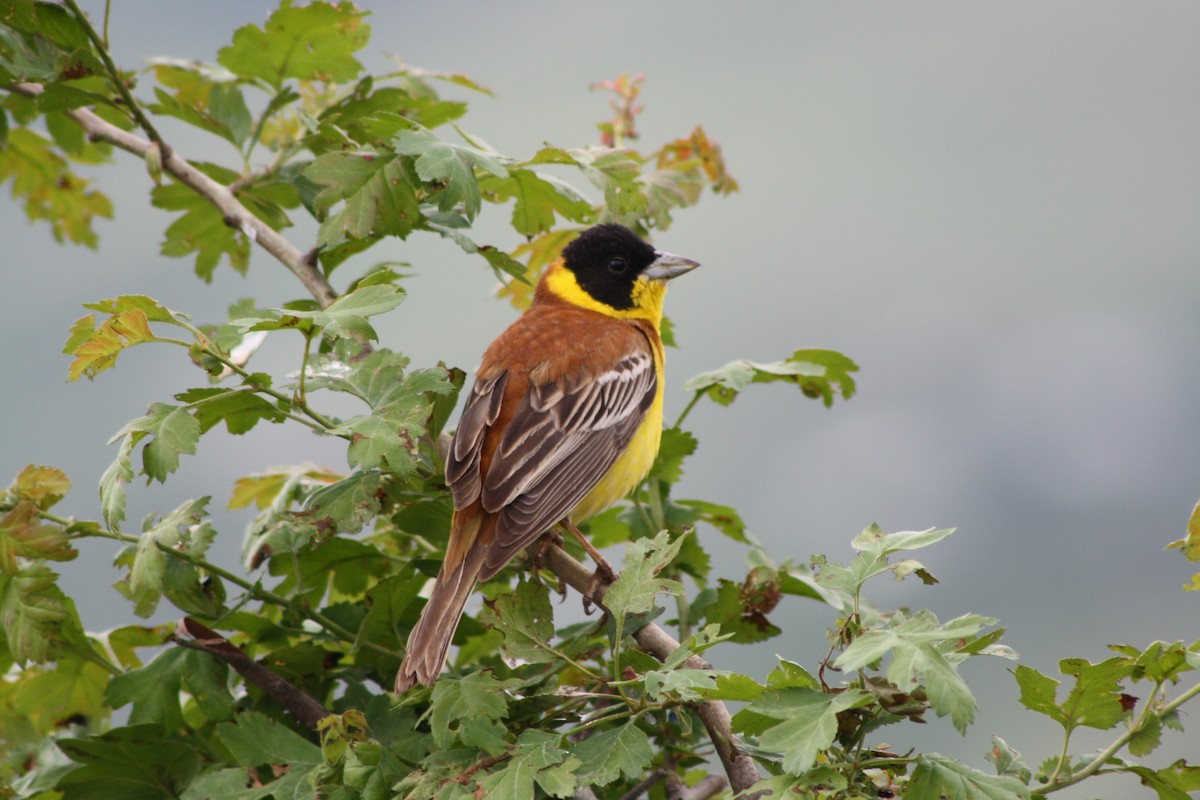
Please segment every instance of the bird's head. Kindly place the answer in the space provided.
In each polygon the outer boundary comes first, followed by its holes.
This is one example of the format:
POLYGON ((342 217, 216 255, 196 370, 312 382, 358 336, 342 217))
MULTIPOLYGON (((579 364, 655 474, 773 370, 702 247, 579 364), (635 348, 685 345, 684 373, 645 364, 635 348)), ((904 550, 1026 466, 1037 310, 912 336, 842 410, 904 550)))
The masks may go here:
POLYGON ((547 273, 544 280, 551 292, 578 305, 591 308, 616 317, 649 319, 657 324, 661 318, 666 282, 699 266, 698 262, 656 249, 625 227, 614 223, 605 223, 587 229, 564 248, 562 256, 547 273))

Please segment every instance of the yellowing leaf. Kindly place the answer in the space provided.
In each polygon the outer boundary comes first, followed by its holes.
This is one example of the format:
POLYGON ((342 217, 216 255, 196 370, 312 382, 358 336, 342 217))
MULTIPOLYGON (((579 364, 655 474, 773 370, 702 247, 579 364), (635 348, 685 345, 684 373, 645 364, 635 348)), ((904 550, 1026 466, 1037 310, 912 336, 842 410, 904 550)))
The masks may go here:
POLYGON ((38 508, 47 509, 54 505, 68 493, 71 487, 71 481, 65 473, 57 468, 30 464, 25 467, 17 477, 13 485, 18 495, 32 501, 38 508))
POLYGON ((0 519, 0 574, 16 575, 21 567, 16 558, 45 559, 63 561, 72 559, 78 554, 70 545, 65 530, 57 525, 42 524, 35 504, 27 500, 19 503, 0 519))
POLYGON ((88 322, 92 321, 92 315, 79 319, 73 328, 67 345, 79 341, 69 353, 76 356, 69 368, 68 381, 75 381, 85 374, 89 379, 114 366, 119 353, 127 347, 155 339, 144 310, 135 308, 112 316, 98 327, 93 328, 89 336, 81 341, 88 322))
POLYGON ((332 484, 345 476, 328 470, 311 467, 287 467, 260 474, 245 476, 237 479, 228 507, 232 509, 244 508, 253 503, 260 509, 266 509, 273 503, 289 482, 297 478, 306 478, 319 483, 332 484))

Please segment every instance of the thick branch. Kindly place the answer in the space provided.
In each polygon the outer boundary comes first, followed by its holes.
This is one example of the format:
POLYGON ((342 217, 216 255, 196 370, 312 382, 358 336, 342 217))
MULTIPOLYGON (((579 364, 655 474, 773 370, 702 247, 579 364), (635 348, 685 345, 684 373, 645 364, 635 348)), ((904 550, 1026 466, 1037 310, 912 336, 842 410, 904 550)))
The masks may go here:
MULTIPOLYGON (((723 701, 706 701, 698 704, 697 711, 708 732, 735 793, 745 789, 762 779, 752 759, 737 749, 731 733, 731 716, 723 701)), ((551 547, 542 556, 543 562, 560 578, 578 591, 585 594, 590 590, 593 576, 590 570, 559 547, 551 547)), ((681 645, 656 623, 649 623, 635 633, 634 637, 638 644, 660 660, 664 659, 681 645)), ((711 665, 694 654, 683 664, 692 669, 711 669, 711 665)), ((596 593, 602 598, 604 586, 596 593)))
MULTIPOLYGON (((207 176, 182 157, 171 147, 163 151, 163 170, 199 194, 221 213, 226 224, 241 231, 291 271, 323 308, 330 305, 338 296, 317 267, 295 245, 248 210, 227 187, 207 176)), ((135 134, 123 130, 107 122, 88 109, 78 108, 66 112, 93 140, 105 142, 145 159, 152 146, 152 142, 135 134)), ((41 85, 29 83, 18 83, 2 88, 30 98, 37 98, 44 90, 41 85)))
POLYGON ((305 692, 246 656, 242 651, 216 632, 188 617, 178 622, 176 634, 170 638, 177 645, 206 653, 226 663, 245 678, 247 682, 257 686, 299 721, 314 730, 319 721, 331 713, 322 704, 305 692))

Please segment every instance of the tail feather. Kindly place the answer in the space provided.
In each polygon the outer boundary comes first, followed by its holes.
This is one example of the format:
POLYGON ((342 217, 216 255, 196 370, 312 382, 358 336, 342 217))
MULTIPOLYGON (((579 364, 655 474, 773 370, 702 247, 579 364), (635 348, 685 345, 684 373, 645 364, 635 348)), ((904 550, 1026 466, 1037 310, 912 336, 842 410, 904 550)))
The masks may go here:
POLYGON ((462 616, 465 605, 478 580, 483 564, 484 548, 476 548, 467 552, 464 559, 448 571, 444 564, 436 579, 430 598, 410 635, 405 655, 396 678, 395 691, 402 694, 417 683, 430 686, 442 671, 448 650, 462 616))

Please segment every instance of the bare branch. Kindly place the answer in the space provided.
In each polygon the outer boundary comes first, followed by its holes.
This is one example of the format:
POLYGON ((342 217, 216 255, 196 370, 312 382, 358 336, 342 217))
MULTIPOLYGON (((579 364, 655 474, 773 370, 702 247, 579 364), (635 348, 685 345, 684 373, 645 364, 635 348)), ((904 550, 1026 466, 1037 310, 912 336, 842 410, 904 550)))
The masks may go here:
POLYGON ((667 800, 708 800, 724 790, 726 786, 726 779, 720 775, 707 775, 690 788, 677 777, 670 774, 667 779, 667 800))
MULTIPOLYGON (((731 716, 723 701, 706 701, 698 704, 697 711, 708 732, 734 791, 739 792, 759 781, 761 777, 752 759, 735 746, 731 731, 731 716)), ((560 578, 579 592, 586 594, 591 587, 593 572, 558 546, 546 549, 542 561, 560 578)), ((659 660, 663 660, 679 647, 679 643, 657 624, 649 623, 634 634, 635 640, 659 660)), ((694 654, 683 664, 692 669, 712 669, 711 665, 694 654)), ((608 586, 603 586, 595 592, 602 605, 603 592, 608 586)))
MULTIPOLYGON (((280 262, 294 274, 323 308, 337 299, 337 295, 325 277, 295 245, 248 210, 227 187, 210 178, 177 153, 173 148, 165 147, 163 151, 163 170, 199 194, 220 212, 227 225, 241 231, 280 262)), ((92 140, 103 141, 144 159, 152 145, 151 141, 110 124, 88 109, 77 108, 65 112, 80 125, 92 140)), ((42 86, 30 83, 16 83, 2 88, 29 98, 36 98, 44 91, 42 86)))
POLYGON ((314 729, 319 721, 332 713, 313 697, 251 659, 221 635, 198 622, 189 618, 185 618, 177 624, 176 632, 170 639, 177 645, 206 653, 228 664, 248 682, 260 688, 300 722, 314 729))
POLYGON ((662 769, 657 769, 652 771, 649 775, 621 796, 620 800, 635 800, 648 792, 653 786, 667 778, 667 772, 662 769))

